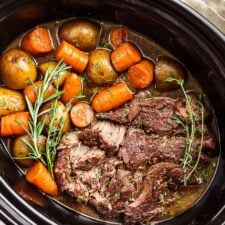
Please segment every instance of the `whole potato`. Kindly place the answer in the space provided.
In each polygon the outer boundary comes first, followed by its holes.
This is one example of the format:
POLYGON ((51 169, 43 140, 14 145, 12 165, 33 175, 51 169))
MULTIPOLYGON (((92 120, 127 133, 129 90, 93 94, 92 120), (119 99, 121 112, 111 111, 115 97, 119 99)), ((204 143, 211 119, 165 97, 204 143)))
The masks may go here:
POLYGON ((26 87, 26 85, 31 81, 29 80, 35 81, 37 77, 37 72, 35 64, 33 60, 28 54, 21 50, 17 49, 13 49, 6 52, 1 56, 0 63, 0 74, 1 80, 6 87, 13 89, 22 89, 26 87))
MULTIPOLYGON (((25 135, 24 136, 20 136, 13 139, 12 148, 12 155, 16 158, 17 158, 16 160, 19 165, 23 167, 30 167, 34 162, 34 160, 32 159, 23 159, 21 158, 29 157, 30 149, 26 146, 22 140, 23 139, 28 140, 26 141, 31 142, 29 136, 25 135)), ((38 145, 41 152, 42 153, 46 152, 45 151, 46 137, 42 135, 38 137, 38 145)))
POLYGON ((74 45, 81 50, 88 51, 94 50, 97 47, 100 35, 100 25, 91 21, 85 20, 71 20, 64 22, 59 29, 58 35, 59 35, 60 40, 64 40, 74 45))
POLYGON ((26 103, 24 97, 20 92, 3 87, 0 87, 0 116, 2 116, 17 112, 24 111, 26 110, 26 103))
MULTIPOLYGON (((57 63, 56 61, 46 61, 48 62, 41 63, 39 66, 39 68, 44 76, 47 71, 47 69, 50 74, 55 67, 56 67, 57 63)), ((55 87, 60 86, 63 84, 67 76, 70 72, 67 70, 63 70, 65 71, 60 72, 58 76, 56 78, 53 83, 55 87)))
MULTIPOLYGON (((41 108, 41 112, 42 111, 52 108, 50 107, 55 107, 56 111, 55 114, 56 112, 55 118, 53 124, 54 126, 59 127, 62 125, 62 121, 64 123, 61 131, 62 133, 63 134, 67 132, 71 129, 71 124, 68 111, 67 110, 65 106, 61 101, 57 100, 53 101, 46 104, 41 108)), ((40 119, 45 125, 46 130, 48 129, 52 116, 51 110, 50 112, 43 114, 40 118, 40 119)))
POLYGON ((156 88, 161 91, 163 92, 175 90, 179 88, 179 86, 176 81, 170 82, 166 82, 166 78, 167 79, 170 77, 180 80, 181 79, 185 80, 188 74, 186 69, 181 63, 174 59, 168 56, 159 56, 156 62, 155 67, 155 74, 156 88))
POLYGON ((117 78, 117 73, 115 69, 113 67, 111 63, 110 57, 111 53, 109 50, 103 49, 97 49, 93 51, 92 51, 89 56, 89 59, 86 71, 87 76, 89 79, 89 80, 98 85, 108 84, 112 84, 117 78))

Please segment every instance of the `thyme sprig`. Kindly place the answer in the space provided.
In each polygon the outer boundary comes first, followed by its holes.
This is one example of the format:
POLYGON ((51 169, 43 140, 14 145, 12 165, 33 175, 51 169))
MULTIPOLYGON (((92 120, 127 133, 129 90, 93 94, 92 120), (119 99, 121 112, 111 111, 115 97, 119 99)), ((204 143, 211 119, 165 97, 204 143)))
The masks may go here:
MULTIPOLYGON (((34 87, 36 98, 34 106, 26 95, 25 98, 30 116, 29 127, 30 129, 28 130, 24 127, 23 127, 29 137, 30 141, 29 141, 24 138, 22 140, 25 145, 29 148, 30 152, 28 158, 32 159, 39 160, 45 165, 48 165, 49 168, 52 168, 51 162, 53 157, 49 155, 51 151, 46 151, 46 157, 44 157, 38 144, 38 137, 42 134, 44 127, 44 122, 40 120, 40 116, 46 113, 54 112, 54 107, 52 107, 43 111, 40 111, 41 107, 46 103, 53 100, 58 99, 62 95, 63 91, 61 91, 57 88, 55 93, 46 98, 47 93, 50 86, 53 83, 54 79, 58 77, 60 73, 70 68, 70 67, 60 61, 57 64, 54 69, 50 73, 48 67, 43 80, 43 85, 36 87, 32 80, 31 83, 34 87)), ((49 142, 50 136, 56 131, 50 130, 54 127, 49 127, 47 140, 46 145, 46 149, 48 149, 49 142)), ((51 117, 50 125, 55 118, 51 117)))
POLYGON ((187 169, 188 173, 184 175, 183 179, 184 185, 186 185, 188 181, 198 167, 198 166, 200 159, 203 145, 204 133, 204 107, 200 100, 199 101, 200 108, 201 114, 201 137, 200 144, 198 148, 198 154, 197 159, 194 163, 193 160, 192 154, 193 146, 196 136, 196 118, 191 105, 192 98, 186 91, 184 87, 184 80, 182 79, 176 79, 172 77, 170 77, 166 79, 166 82, 171 82, 175 81, 180 87, 184 95, 186 102, 188 114, 188 118, 190 122, 190 126, 187 121, 187 123, 183 122, 179 116, 175 115, 172 118, 176 123, 182 126, 185 131, 186 135, 187 142, 185 147, 185 151, 183 159, 181 159, 181 164, 184 169, 187 169))

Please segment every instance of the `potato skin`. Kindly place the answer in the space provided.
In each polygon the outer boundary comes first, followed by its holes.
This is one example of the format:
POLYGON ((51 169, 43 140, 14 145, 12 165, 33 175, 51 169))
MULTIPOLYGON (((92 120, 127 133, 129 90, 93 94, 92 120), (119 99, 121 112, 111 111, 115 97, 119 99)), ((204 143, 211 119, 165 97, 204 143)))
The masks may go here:
MULTIPOLYGON (((48 70, 50 74, 55 67, 56 67, 57 63, 56 61, 46 61, 48 62, 41 63, 39 66, 39 68, 43 75, 45 75, 45 74, 47 70, 48 70)), ((67 70, 65 70, 61 72, 57 78, 58 79, 55 79, 53 83, 55 87, 59 86, 63 86, 62 85, 64 82, 68 74, 69 74, 71 73, 67 70)))
POLYGON ((81 50, 85 51, 89 51, 93 50, 97 47, 100 35, 100 25, 91 21, 85 20, 70 20, 65 22, 64 22, 59 29, 59 30, 58 34, 61 41, 64 40, 74 45, 81 50))
POLYGON ((0 116, 8 115, 12 113, 24 111, 26 110, 26 103, 23 94, 15 90, 12 90, 4 87, 0 87, 0 116))
MULTIPOLYGON (((23 138, 30 142, 30 139, 28 135, 23 135, 25 136, 20 136, 13 139, 12 148, 12 152, 13 156, 17 158, 21 158, 28 157, 30 152, 29 148, 24 144, 22 140, 23 138)), ((25 167, 30 167, 34 162, 34 160, 30 159, 15 159, 20 166, 25 167)), ((46 138, 46 137, 42 135, 38 138, 38 145, 40 148, 40 150, 43 154, 45 150, 46 138)))
POLYGON ((118 75, 115 69, 113 68, 110 57, 111 53, 109 50, 103 49, 97 49, 93 51, 92 51, 89 56, 89 60, 86 71, 86 74, 90 81, 94 82, 93 83, 98 85, 111 84, 115 82, 117 78, 117 74, 118 75))
MULTIPOLYGON (((56 117, 54 122, 54 126, 58 127, 62 124, 60 124, 61 120, 61 117, 63 117, 64 123, 64 125, 61 132, 63 134, 67 132, 71 129, 71 123, 70 119, 69 114, 65 106, 61 101, 57 100, 55 100, 55 101, 47 103, 41 108, 41 111, 43 111, 50 108, 52 105, 53 103, 55 108, 56 106, 56 117)), ((51 112, 50 112, 43 114, 40 118, 40 119, 43 123, 44 122, 46 130, 47 130, 50 123, 50 120, 51 112)))
POLYGON ((0 63, 0 72, 1 80, 6 87, 13 89, 23 89, 28 84, 30 80, 35 81, 37 77, 37 72, 35 64, 32 58, 25 52, 21 50, 17 49, 13 49, 6 52, 1 56, 0 63))
POLYGON ((179 86, 176 81, 170 82, 165 82, 167 78, 171 77, 180 80, 178 79, 182 79, 185 80, 188 74, 186 68, 178 61, 168 56, 162 56, 164 55, 160 56, 159 56, 156 62, 155 67, 155 74, 156 88, 162 92, 172 91, 177 89, 180 87, 179 86))

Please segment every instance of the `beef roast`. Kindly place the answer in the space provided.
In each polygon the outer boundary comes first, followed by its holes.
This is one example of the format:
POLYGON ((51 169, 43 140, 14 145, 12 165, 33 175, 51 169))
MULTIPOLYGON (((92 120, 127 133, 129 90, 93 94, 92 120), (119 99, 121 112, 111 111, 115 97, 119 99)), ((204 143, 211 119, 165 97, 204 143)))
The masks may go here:
POLYGON ((144 131, 139 129, 134 129, 130 129, 126 138, 122 144, 119 150, 118 157, 122 159, 128 169, 135 170, 140 166, 144 166, 148 163, 152 164, 161 161, 170 161, 179 162, 184 153, 185 146, 186 142, 186 138, 179 136, 163 136, 163 137, 156 135, 146 135, 144 131))
POLYGON ((110 156, 114 155, 117 151, 124 138, 126 132, 126 128, 124 126, 118 125, 105 121, 103 122, 97 122, 90 127, 92 128, 88 128, 83 130, 78 133, 78 137, 81 142, 86 145, 91 147, 96 146, 97 146, 101 149, 105 150, 107 155, 110 156))
MULTIPOLYGON (((160 201, 163 192, 174 189, 176 185, 181 186, 185 170, 178 165, 183 158, 187 142, 186 135, 183 129, 174 119, 174 115, 178 116, 183 122, 188 124, 187 117, 187 107, 183 98, 176 101, 168 98, 147 98, 144 94, 136 96, 132 101, 127 103, 122 107, 106 113, 97 113, 96 117, 102 121, 97 120, 89 127, 78 131, 69 133, 64 135, 57 149, 59 150, 54 168, 55 176, 60 191, 68 193, 78 201, 92 205, 101 216, 108 218, 123 216, 126 224, 139 224, 154 219, 160 218, 163 213, 165 204, 169 204, 175 200, 174 196, 169 196, 163 204, 160 201)), ((203 168, 210 160, 204 153, 206 153, 210 156, 215 153, 216 145, 216 140, 214 135, 208 125, 204 125, 203 154, 201 155, 199 168, 203 168)), ((196 160, 198 156, 198 151, 201 140, 202 128, 201 124, 197 122, 195 138, 191 149, 192 159, 196 160)), ((199 111, 195 104, 197 100, 193 96, 192 104, 194 112, 199 121, 199 111)), ((198 185, 199 183, 193 175, 187 184, 198 185)))
POLYGON ((134 99, 128 103, 124 104, 123 106, 112 111, 110 111, 106 113, 97 113, 96 116, 99 119, 104 120, 108 120, 121 124, 128 124, 132 122, 137 116, 139 112, 139 104, 137 99, 134 99))
POLYGON ((167 181, 172 178, 176 182, 180 182, 184 173, 183 169, 177 164, 172 163, 168 162, 163 162, 154 165, 148 170, 144 179, 142 189, 138 197, 131 203, 126 205, 124 215, 125 213, 125 224, 135 224, 151 220, 152 218, 156 218, 162 215, 163 209, 159 204, 159 198, 162 193, 167 187, 167 181))
POLYGON ((161 134, 172 133, 173 131, 177 132, 179 127, 177 123, 173 119, 174 112, 175 108, 175 102, 171 99, 163 97, 165 98, 150 98, 144 99, 140 98, 132 100, 132 101, 123 107, 106 113, 96 114, 96 117, 100 119, 105 119, 110 120, 117 123, 130 125, 134 126, 138 128, 142 128, 148 133, 154 133, 161 134))

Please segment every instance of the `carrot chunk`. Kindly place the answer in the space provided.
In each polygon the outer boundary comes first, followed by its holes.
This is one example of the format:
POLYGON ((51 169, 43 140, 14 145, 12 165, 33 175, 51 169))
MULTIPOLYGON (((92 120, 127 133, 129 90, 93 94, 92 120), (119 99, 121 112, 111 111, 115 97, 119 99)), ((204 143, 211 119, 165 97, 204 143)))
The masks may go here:
POLYGON ((54 179, 50 173, 44 165, 40 162, 36 162, 33 166, 29 168, 26 174, 26 177, 27 181, 31 183, 39 189, 45 193, 49 194, 50 195, 57 195, 58 193, 58 188, 56 183, 54 179))
POLYGON ((138 88, 136 89, 141 89, 145 88, 149 86, 153 80, 154 74, 154 64, 150 61, 146 59, 145 59, 140 62, 130 67, 128 71, 128 77, 133 87, 138 88))
MULTIPOLYGON (((40 86, 43 85, 43 81, 38 81, 33 84, 26 86, 24 90, 23 91, 24 95, 27 96, 31 103, 34 104, 36 100, 37 96, 36 97, 36 92, 38 87, 42 87, 40 86)), ((53 86, 54 85, 50 85, 46 93, 45 99, 46 98, 50 96, 55 93, 56 90, 55 89, 53 86)))
POLYGON ((63 91, 64 91, 61 97, 62 102, 66 104, 66 103, 71 102, 73 105, 76 101, 77 103, 76 96, 82 93, 82 83, 81 79, 78 75, 74 73, 70 73, 66 78, 66 79, 63 86, 63 91))
POLYGON ((76 71, 80 73, 82 73, 86 67, 88 62, 88 55, 74 46, 63 40, 57 49, 56 56, 57 61, 62 59, 65 63, 69 65, 76 71))
POLYGON ((128 41, 128 36, 127 32, 124 28, 120 27, 118 28, 116 28, 111 31, 109 35, 110 42, 114 48, 118 48, 121 44, 128 41))
POLYGON ((18 112, 16 113, 4 116, 1 119, 1 128, 0 132, 2 137, 5 136, 19 135, 23 135, 27 133, 26 132, 24 129, 25 127, 28 131, 29 129, 29 118, 30 120, 29 112, 18 112))
POLYGON ((102 90, 97 94, 95 96, 92 101, 92 108, 97 112, 105 112, 117 107, 132 99, 133 98, 133 94, 125 82, 121 82, 119 83, 114 85, 108 88, 102 90))
POLYGON ((75 126, 79 128, 83 128, 86 127, 92 123, 94 119, 94 113, 92 109, 89 104, 82 102, 75 104, 72 108, 70 112, 70 117, 73 124, 75 126))
POLYGON ((136 47, 131 43, 125 43, 111 53, 111 60, 114 67, 118 72, 122 72, 126 70, 131 66, 140 61, 142 57, 140 52, 138 48, 136 47))
POLYGON ((29 53, 34 56, 39 56, 44 55, 52 51, 53 49, 53 45, 49 31, 45 28, 41 27, 38 27, 26 35, 25 36, 22 41, 21 46, 23 50, 29 53))

